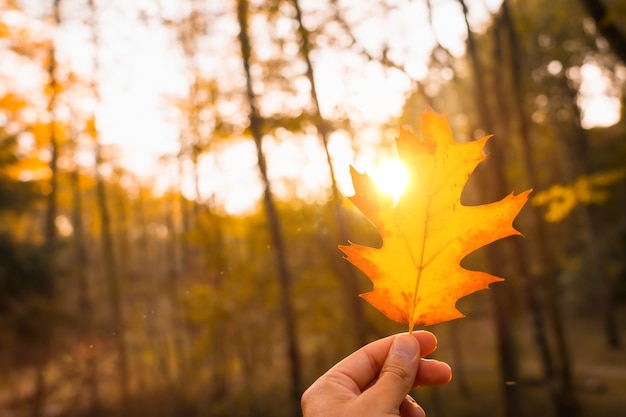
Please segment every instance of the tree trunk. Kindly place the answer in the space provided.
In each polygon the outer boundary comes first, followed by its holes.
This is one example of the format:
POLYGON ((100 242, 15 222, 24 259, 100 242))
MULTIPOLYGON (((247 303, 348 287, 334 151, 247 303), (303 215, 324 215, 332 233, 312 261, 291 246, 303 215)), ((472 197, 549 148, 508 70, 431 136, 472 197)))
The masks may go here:
MULTIPOLYGON (((126 282, 135 283, 139 282, 139 271, 133 268, 133 264, 137 258, 134 253, 134 247, 130 244, 129 229, 129 214, 127 204, 128 192, 120 186, 120 181, 121 177, 116 178, 117 186, 112 191, 109 199, 113 207, 113 211, 116 215, 114 223, 116 227, 115 240, 117 241, 116 248, 116 257, 119 266, 118 271, 121 280, 126 282)), ((147 275, 148 271, 143 271, 147 275)))
POLYGON ((87 353, 85 368, 85 379, 88 395, 88 402, 91 415, 96 416, 100 414, 101 408, 96 357, 93 347, 96 337, 94 329, 93 310, 93 302, 91 296, 90 284, 88 276, 88 257, 82 220, 83 208, 78 165, 75 166, 71 174, 71 181, 73 204, 72 219, 73 227, 75 266, 77 272, 78 294, 78 310, 82 320, 78 330, 78 342, 87 353))
MULTIPOLYGON (((49 119, 49 141, 51 157, 49 164, 51 175, 49 192, 47 196, 44 231, 45 245, 50 266, 55 276, 56 264, 55 258, 57 239, 55 222, 57 214, 58 162, 59 146, 56 134, 56 113, 58 82, 56 71, 56 50, 55 39, 51 38, 48 54, 48 82, 49 94, 47 106, 47 111, 49 119)), ((46 398, 46 390, 45 367, 47 365, 51 347, 51 336, 48 331, 43 333, 40 345, 37 349, 38 354, 34 396, 31 413, 33 417, 41 417, 46 398)), ((55 28, 61 24, 60 8, 61 0, 53 0, 52 11, 55 28)))
MULTIPOLYGON (((588 205, 580 204, 574 210, 585 245, 589 268, 593 279, 598 282, 602 301, 602 316, 607 346, 611 348, 617 348, 621 346, 615 301, 613 294, 613 285, 605 267, 607 263, 604 251, 599 244, 600 226, 602 222, 602 216, 594 216, 591 209, 588 205)), ((562 87, 567 93, 572 104, 573 117, 575 122, 571 125, 572 135, 555 135, 561 154, 565 155, 563 167, 567 177, 567 182, 573 182, 579 178, 588 176, 590 172, 588 157, 588 146, 589 138, 586 132, 579 123, 581 116, 576 101, 577 93, 564 78, 562 87), (573 145, 564 139, 566 137, 572 141, 573 145)))
POLYGON ((180 255, 181 259, 179 265, 179 272, 180 276, 186 276, 190 269, 193 273, 193 268, 188 268, 192 263, 193 258, 191 255, 193 251, 190 242, 191 222, 190 217, 188 199, 183 195, 184 172, 183 165, 184 151, 185 147, 183 138, 181 136, 180 141, 180 149, 177 160, 178 166, 178 187, 179 191, 178 196, 180 212, 181 231, 180 238, 180 244, 181 248, 180 255))
POLYGON ((294 415, 298 415, 300 411, 299 403, 300 397, 300 351, 298 345, 295 312, 290 300, 292 278, 288 270, 286 258, 286 252, 281 227, 281 223, 275 206, 268 176, 266 163, 262 148, 262 119, 258 110, 250 71, 251 49, 248 27, 248 12, 249 6, 247 0, 239 0, 237 4, 237 14, 240 30, 238 35, 240 44, 243 64, 246 80, 246 90, 249 103, 249 113, 250 127, 256 147, 258 166, 264 188, 263 204, 269 224, 272 247, 274 254, 279 278, 281 314, 284 321, 287 343, 292 405, 294 409, 294 415))
MULTIPOLYGON (((50 190, 47 196, 47 204, 45 228, 45 241, 47 246, 50 251, 54 250, 56 242, 56 227, 55 223, 57 212, 58 165, 59 146, 56 134, 56 116, 57 92, 59 88, 56 72, 56 50, 55 39, 50 40, 48 71, 48 86, 50 93, 47 105, 47 111, 49 119, 49 130, 50 152, 51 154, 49 166, 51 174, 50 183, 50 190)), ((55 27, 59 26, 61 22, 60 11, 61 0, 53 0, 53 15, 55 27)))
MULTIPOLYGON (((345 227, 346 222, 341 207, 341 201, 331 157, 328 147, 328 138, 330 126, 321 113, 312 63, 310 55, 311 50, 310 33, 303 24, 299 0, 292 0, 296 13, 295 15, 298 27, 298 32, 300 36, 300 52, 306 64, 306 75, 310 85, 310 94, 313 105, 316 128, 325 152, 331 183, 331 204, 333 212, 336 233, 330 236, 335 242, 344 244, 348 242, 348 234, 345 227)), ((354 268, 345 262, 340 278, 345 298, 350 312, 351 322, 355 324, 355 337, 357 345, 361 346, 366 344, 368 340, 369 327, 365 316, 362 302, 358 296, 360 292, 358 278, 354 268)))
MULTIPOLYGON (((512 382, 518 381, 517 359, 514 336, 512 330, 513 326, 510 320, 510 313, 506 307, 511 298, 500 285, 494 285, 492 289, 495 311, 495 323, 503 391, 504 396, 505 416, 510 417, 517 417, 521 415, 521 404, 518 385, 512 382)), ((480 60, 474 38, 468 20, 468 10, 464 0, 458 0, 463 10, 467 33, 467 47, 475 84, 475 96, 480 120, 483 127, 492 133, 496 127, 486 98, 487 86, 484 77, 485 73, 480 60)), ((493 171, 491 177, 495 182, 488 188, 491 192, 482 192, 482 198, 490 201, 494 201, 508 194, 508 190, 503 162, 504 155, 497 143, 492 142, 490 161, 493 171)), ((486 248, 489 265, 494 274, 498 276, 504 276, 503 256, 501 243, 486 248)))
MULTIPOLYGON (((190 367, 187 358, 189 332, 180 300, 180 282, 181 278, 179 265, 181 260, 180 251, 180 236, 177 232, 175 224, 174 213, 175 199, 176 193, 172 191, 171 196, 167 196, 165 203, 164 217, 168 232, 167 238, 165 243, 166 263, 166 275, 165 290, 169 304, 170 310, 170 324, 172 331, 171 337, 172 343, 172 365, 174 373, 172 382, 184 380, 189 376, 190 367)), ((173 386, 174 400, 175 406, 178 401, 179 392, 173 386)))
MULTIPOLYGON (((544 375, 547 384, 550 389, 554 410, 556 416, 575 416, 577 401, 572 386, 571 376, 568 371, 570 360, 564 334, 560 309, 556 298, 557 276, 557 269, 554 263, 554 252, 548 243, 548 239, 541 214, 536 206, 528 209, 530 224, 535 238, 536 254, 539 258, 539 264, 543 266, 541 281, 547 287, 548 297, 548 314, 551 321, 561 356, 561 369, 566 369, 558 376, 554 360, 549 347, 538 292, 535 288, 535 280, 531 278, 524 283, 527 300, 533 319, 535 338, 542 362, 544 375)), ((506 62, 511 73, 511 86, 512 96, 510 102, 512 106, 512 112, 519 123, 519 130, 522 148, 521 157, 531 188, 539 185, 534 164, 532 160, 532 152, 530 142, 530 119, 525 111, 523 89, 524 81, 521 75, 523 58, 523 52, 519 44, 508 6, 508 0, 504 0, 501 7, 503 23, 502 27, 507 31, 509 56, 506 62)))
POLYGON ((107 205, 107 195, 104 180, 98 172, 102 162, 100 145, 96 144, 96 181, 97 203, 101 223, 102 257, 104 272, 109 294, 109 303, 113 320, 112 335, 115 341, 117 352, 117 367, 119 387, 121 391, 121 399, 123 410, 129 411, 130 394, 128 356, 128 350, 125 337, 126 329, 122 301, 121 287, 117 270, 112 233, 110 214, 107 205))
MULTIPOLYGON (((110 215, 107 203, 107 198, 105 182, 100 173, 100 168, 103 163, 101 146, 98 140, 98 133, 94 131, 95 153, 95 166, 96 192, 98 211, 101 223, 102 257, 103 267, 108 290, 109 301, 113 322, 112 336, 114 337, 117 353, 117 368, 121 402, 122 414, 129 414, 130 406, 130 374, 128 362, 128 349, 126 341, 126 327, 124 315, 120 280, 118 274, 113 241, 110 215)), ((99 40, 97 22, 97 12, 94 0, 87 0, 91 13, 91 24, 94 50, 94 79, 92 85, 92 92, 95 98, 99 102, 100 98, 97 81, 99 69, 99 40)))

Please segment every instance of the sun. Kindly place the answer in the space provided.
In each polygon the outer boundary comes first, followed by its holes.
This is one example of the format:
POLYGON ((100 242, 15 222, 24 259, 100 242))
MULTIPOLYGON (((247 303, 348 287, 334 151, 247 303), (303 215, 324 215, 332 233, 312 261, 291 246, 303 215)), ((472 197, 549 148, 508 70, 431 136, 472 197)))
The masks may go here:
POLYGON ((398 159, 387 158, 380 161, 378 163, 369 173, 370 176, 381 191, 394 197, 394 203, 398 201, 406 186, 408 181, 408 172, 398 159))

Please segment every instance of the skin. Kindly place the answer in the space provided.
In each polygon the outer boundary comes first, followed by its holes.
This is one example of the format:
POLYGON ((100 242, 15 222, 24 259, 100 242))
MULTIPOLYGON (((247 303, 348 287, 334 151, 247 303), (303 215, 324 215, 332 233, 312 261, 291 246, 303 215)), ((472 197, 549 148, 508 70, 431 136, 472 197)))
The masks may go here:
POLYGON ((425 417, 425 412, 408 394, 410 390, 418 386, 445 384, 451 379, 451 370, 448 364, 439 361, 422 358, 436 350, 437 340, 431 332, 418 331, 411 334, 399 334, 375 341, 356 351, 329 370, 310 386, 302 396, 303 417, 385 417, 389 416, 418 417, 425 417))

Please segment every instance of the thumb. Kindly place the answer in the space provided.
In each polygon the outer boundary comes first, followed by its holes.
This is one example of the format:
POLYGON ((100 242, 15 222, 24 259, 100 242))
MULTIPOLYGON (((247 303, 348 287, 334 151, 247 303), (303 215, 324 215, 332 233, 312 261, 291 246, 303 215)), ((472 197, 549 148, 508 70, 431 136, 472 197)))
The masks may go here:
POLYGON ((414 383, 418 368, 420 359, 420 346, 418 341, 410 334, 400 334, 395 339, 380 372, 379 377, 375 384, 363 393, 378 408, 383 407, 380 411, 392 413, 397 411, 406 396, 412 388, 414 383))

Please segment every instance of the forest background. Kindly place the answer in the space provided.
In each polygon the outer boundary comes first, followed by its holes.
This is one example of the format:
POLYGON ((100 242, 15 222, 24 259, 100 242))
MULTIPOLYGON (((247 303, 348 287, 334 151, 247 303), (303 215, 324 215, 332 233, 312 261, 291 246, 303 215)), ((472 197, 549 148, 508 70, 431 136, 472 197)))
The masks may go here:
POLYGON ((446 114, 458 142, 493 133, 487 156, 464 190, 464 204, 481 204, 533 187, 534 193, 515 224, 525 237, 511 237, 482 249, 463 262, 508 279, 458 302, 467 318, 429 327, 440 338, 436 357, 451 363, 455 378, 445 387, 416 389, 414 395, 431 416, 616 416, 626 412, 626 334, 626 121, 624 117, 626 74, 626 3, 622 0, 371 0, 355 2, 335 0, 201 1, 0 0, 0 406, 0 416, 297 416, 301 392, 329 367, 364 343, 406 329, 385 318, 357 296, 370 288, 370 282, 343 259, 336 245, 350 241, 379 246, 379 235, 344 196, 352 193, 347 166, 369 172, 386 192, 397 193, 401 180, 393 140, 402 125, 420 134, 420 115, 428 105, 446 114))

